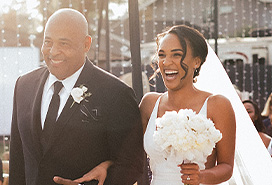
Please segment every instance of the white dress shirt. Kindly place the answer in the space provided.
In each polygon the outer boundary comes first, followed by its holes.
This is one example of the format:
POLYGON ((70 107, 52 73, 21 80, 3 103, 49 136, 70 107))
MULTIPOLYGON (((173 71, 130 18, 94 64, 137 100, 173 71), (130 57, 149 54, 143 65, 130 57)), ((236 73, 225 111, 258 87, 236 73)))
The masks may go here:
POLYGON ((54 92, 54 84, 57 80, 58 81, 62 82, 63 86, 63 87, 59 93, 60 99, 60 104, 57 117, 58 118, 62 111, 73 88, 84 66, 84 64, 81 68, 72 75, 69 77, 63 80, 58 80, 55 76, 50 73, 46 81, 44 86, 41 104, 41 121, 42 129, 43 129, 46 116, 52 96, 54 92))

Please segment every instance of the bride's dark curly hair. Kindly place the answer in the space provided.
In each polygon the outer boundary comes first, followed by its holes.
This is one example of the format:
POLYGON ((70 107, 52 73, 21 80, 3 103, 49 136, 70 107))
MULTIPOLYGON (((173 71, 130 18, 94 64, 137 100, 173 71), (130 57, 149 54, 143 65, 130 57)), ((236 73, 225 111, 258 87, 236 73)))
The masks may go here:
MULTIPOLYGON (((188 26, 184 25, 176 25, 161 33, 157 35, 156 41, 157 47, 157 52, 159 47, 159 42, 165 35, 170 34, 174 34, 178 37, 183 50, 184 50, 184 53, 180 62, 181 67, 182 67, 185 72, 185 74, 183 78, 182 79, 186 77, 188 71, 188 67, 183 61, 186 56, 187 50, 187 41, 190 46, 192 50, 192 53, 193 57, 198 57, 201 59, 201 63, 199 67, 195 70, 193 78, 194 78, 199 75, 199 72, 202 65, 205 61, 208 53, 208 49, 206 41, 203 35, 197 30, 188 26)), ((155 71, 156 74, 159 71, 155 71)))

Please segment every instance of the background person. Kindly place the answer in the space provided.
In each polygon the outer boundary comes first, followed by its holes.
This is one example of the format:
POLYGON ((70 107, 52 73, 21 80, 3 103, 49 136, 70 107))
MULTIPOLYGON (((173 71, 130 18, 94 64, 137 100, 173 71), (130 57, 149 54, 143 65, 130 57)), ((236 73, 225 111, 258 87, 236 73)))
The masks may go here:
POLYGON ((266 148, 268 148, 269 145, 271 141, 271 137, 265 133, 265 128, 263 124, 261 114, 259 109, 257 105, 257 104, 250 100, 244 100, 243 103, 253 123, 261 138, 266 148))
POLYGON ((265 127, 266 132, 271 138, 272 136, 272 121, 271 123, 272 117, 272 93, 271 93, 267 100, 265 104, 265 106, 261 114, 264 117, 263 122, 263 123, 265 127))

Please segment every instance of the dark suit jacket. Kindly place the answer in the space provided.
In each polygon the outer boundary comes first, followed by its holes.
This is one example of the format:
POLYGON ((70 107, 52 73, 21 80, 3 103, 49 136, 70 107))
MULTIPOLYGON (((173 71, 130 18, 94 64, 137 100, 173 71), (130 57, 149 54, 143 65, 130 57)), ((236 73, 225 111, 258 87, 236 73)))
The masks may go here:
POLYGON ((39 140, 41 132, 41 120, 40 115, 41 99, 44 85, 49 73, 46 67, 40 68, 21 77, 17 80, 14 92, 14 104, 11 133, 10 154, 10 168, 9 185, 48 185, 55 184, 52 180, 54 176, 59 176, 71 179, 75 179, 80 177, 102 162, 108 160, 114 161, 114 165, 109 168, 107 178, 104 184, 117 185, 126 185, 133 184, 142 172, 143 159, 142 130, 139 111, 133 90, 118 79, 112 75, 95 66, 88 59, 75 85, 77 87, 84 84, 92 95, 84 100, 79 104, 75 103, 71 108, 74 99, 70 96, 62 112, 57 121, 48 146, 43 153, 41 149, 41 144, 39 140))

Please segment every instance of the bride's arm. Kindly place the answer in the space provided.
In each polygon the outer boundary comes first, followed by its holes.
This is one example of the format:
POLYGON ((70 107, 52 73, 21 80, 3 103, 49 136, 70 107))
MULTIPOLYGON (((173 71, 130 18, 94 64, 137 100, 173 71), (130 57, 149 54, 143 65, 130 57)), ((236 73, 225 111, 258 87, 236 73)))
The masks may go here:
POLYGON ((208 159, 205 170, 199 170, 199 166, 195 164, 181 164, 182 182, 189 184, 217 184, 228 180, 232 175, 233 168, 234 164, 235 144, 236 130, 236 125, 234 112, 230 103, 228 99, 220 95, 210 97, 208 104, 208 117, 215 123, 215 127, 221 131, 222 135, 222 139, 216 144, 216 148, 208 159), (217 159, 217 165, 215 163, 217 159))
POLYGON ((233 168, 234 164, 235 146, 236 130, 236 126, 235 115, 233 109, 229 100, 224 97, 220 95, 217 95, 210 98, 208 105, 208 117, 211 118, 214 123, 216 128, 219 129, 222 134, 222 138, 216 145, 216 154, 217 166, 201 171, 200 172, 201 183, 206 184, 211 183, 215 183, 214 184, 223 182, 229 180, 232 175, 233 168))

